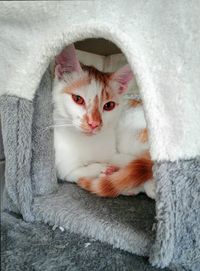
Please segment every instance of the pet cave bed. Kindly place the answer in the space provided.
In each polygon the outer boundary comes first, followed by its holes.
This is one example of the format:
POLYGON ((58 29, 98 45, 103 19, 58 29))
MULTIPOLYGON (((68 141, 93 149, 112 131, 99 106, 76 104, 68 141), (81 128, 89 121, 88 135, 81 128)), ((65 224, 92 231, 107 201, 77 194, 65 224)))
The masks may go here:
POLYGON ((199 74, 200 60, 200 3, 196 1, 170 1, 164 4, 158 0, 146 1, 142 0, 130 1, 102 1, 14 2, 1 2, 0 7, 1 42, 0 47, 0 106, 3 146, 6 163, 5 170, 4 209, 22 214, 24 220, 31 222, 40 221, 56 226, 61 226, 72 231, 91 236, 133 253, 149 256, 152 265, 160 267, 168 266, 173 270, 198 270, 200 265, 200 124, 200 78, 199 74), (51 129, 44 129, 52 124, 52 79, 48 67, 51 60, 66 45, 76 41, 92 37, 101 37, 113 41, 125 54, 136 76, 143 101, 150 137, 150 150, 154 165, 153 171, 157 186, 155 203, 144 195, 133 197, 119 197, 115 199, 101 199, 84 191, 73 184, 57 182, 54 162, 53 133, 51 129))

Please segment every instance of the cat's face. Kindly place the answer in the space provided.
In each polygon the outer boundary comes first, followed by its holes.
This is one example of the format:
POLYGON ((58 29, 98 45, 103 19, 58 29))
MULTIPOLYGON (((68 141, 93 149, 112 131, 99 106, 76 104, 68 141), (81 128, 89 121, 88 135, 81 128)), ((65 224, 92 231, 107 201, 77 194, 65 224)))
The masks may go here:
POLYGON ((133 77, 133 75, 128 64, 115 73, 111 74, 101 72, 94 68, 85 66, 82 69, 75 55, 75 50, 73 46, 68 46, 56 59, 54 93, 54 99, 56 102, 57 109, 62 116, 62 119, 70 120, 73 126, 80 131, 88 135, 93 135, 115 123, 119 115, 122 103, 122 97, 128 88, 128 84, 133 77))

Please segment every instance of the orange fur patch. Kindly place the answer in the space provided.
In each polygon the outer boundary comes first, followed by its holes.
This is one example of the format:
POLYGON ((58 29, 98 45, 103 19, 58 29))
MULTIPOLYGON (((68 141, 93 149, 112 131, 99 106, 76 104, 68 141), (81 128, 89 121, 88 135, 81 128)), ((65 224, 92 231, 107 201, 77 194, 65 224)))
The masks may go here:
POLYGON ((94 100, 93 106, 91 112, 91 119, 94 121, 96 121, 100 123, 101 125, 102 121, 101 114, 100 115, 99 108, 99 99, 97 95, 96 96, 94 100))
POLYGON ((151 159, 150 158, 148 153, 146 153, 135 160, 131 161, 128 165, 121 169, 121 172, 119 171, 120 176, 117 176, 118 180, 121 180, 117 182, 119 182, 120 190, 125 188, 124 187, 130 188, 135 187, 136 187, 140 185, 153 177, 152 169, 153 163, 151 159))
POLYGON ((118 171, 112 174, 95 180, 95 186, 91 185, 94 180, 88 179, 81 179, 78 183, 81 187, 85 189, 102 197, 115 197, 122 193, 123 191, 137 187, 147 181, 153 178, 153 174, 152 169, 153 163, 148 152, 146 152, 141 156, 131 162, 126 166, 122 168, 118 171))
POLYGON ((147 128, 142 129, 140 132, 139 132, 137 136, 138 140, 142 143, 146 143, 148 140, 148 133, 147 128))
POLYGON ((113 97, 113 95, 111 90, 109 87, 109 83, 112 79, 112 73, 108 73, 100 71, 95 68, 91 66, 82 65, 82 69, 85 71, 87 71, 89 80, 91 80, 93 79, 98 82, 102 85, 101 100, 101 102, 104 102, 112 99, 113 97))
POLYGON ((102 176, 101 181, 99 185, 99 191, 98 195, 102 197, 115 197, 119 195, 118 188, 117 190, 114 183, 113 185, 113 182, 107 177, 103 177, 102 176))
POLYGON ((97 95, 96 96, 93 102, 90 112, 89 112, 86 114, 84 114, 81 122, 81 125, 80 125, 82 129, 86 130, 90 130, 90 128, 88 122, 90 121, 94 121, 100 124, 98 125, 101 125, 102 124, 102 120, 101 115, 99 111, 99 99, 97 95))
POLYGON ((81 178, 80 178, 78 183, 80 183, 78 184, 86 190, 89 191, 91 190, 91 179, 88 179, 84 177, 83 177, 81 178))
POLYGON ((89 84, 90 82, 89 78, 83 78, 81 79, 80 79, 74 82, 70 85, 64 89, 64 92, 69 94, 73 94, 76 89, 80 88, 89 84))
POLYGON ((100 71, 95 68, 91 66, 82 65, 82 67, 83 71, 87 71, 89 79, 94 79, 103 85, 103 87, 104 87, 108 86, 109 78, 110 80, 111 73, 107 73, 100 71))
POLYGON ((112 74, 100 71, 95 68, 91 66, 82 65, 82 69, 88 73, 88 77, 90 81, 91 80, 93 79, 98 82, 102 85, 101 100, 101 102, 104 102, 109 100, 112 99, 112 92, 109 87, 109 83, 111 79, 112 74))
POLYGON ((81 121, 80 127, 84 130, 88 130, 89 131, 90 130, 88 124, 88 118, 87 114, 84 114, 81 121))
POLYGON ((108 87, 104 87, 102 88, 101 97, 101 103, 105 103, 105 102, 113 99, 113 94, 110 88, 108 87))
POLYGON ((142 101, 140 100, 132 99, 129 101, 129 105, 132 107, 136 107, 142 105, 142 101))
POLYGON ((78 185, 84 189, 101 197, 115 197, 119 195, 118 191, 116 190, 115 185, 111 182, 107 176, 103 177, 102 177, 96 180, 87 178, 83 177, 79 179, 78 184, 78 185), (98 182, 98 188, 96 185, 96 181, 98 182), (93 184, 95 181, 95 186, 93 186, 93 184))

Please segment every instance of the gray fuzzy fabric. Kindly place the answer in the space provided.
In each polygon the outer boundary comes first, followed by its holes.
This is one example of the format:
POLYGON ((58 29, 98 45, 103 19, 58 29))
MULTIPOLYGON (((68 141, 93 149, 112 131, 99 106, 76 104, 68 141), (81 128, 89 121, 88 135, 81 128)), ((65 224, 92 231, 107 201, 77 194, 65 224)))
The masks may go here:
POLYGON ((9 96, 1 96, 0 105, 4 151, 6 159, 5 178, 4 207, 9 210, 21 214, 26 221, 36 220, 58 226, 62 226, 71 232, 80 233, 109 243, 115 246, 136 254, 144 256, 150 255, 150 260, 153 265, 160 267, 170 266, 175 270, 187 270, 197 271, 200 264, 200 202, 199 198, 200 188, 200 162, 199 158, 184 161, 155 163, 154 174, 157 184, 156 212, 154 202, 144 195, 140 195, 136 197, 119 197, 115 199, 101 199, 84 191, 73 184, 60 184, 56 193, 57 185, 55 174, 53 143, 53 131, 47 127, 51 125, 52 115, 51 80, 48 70, 42 80, 33 103, 25 99, 9 96), (35 194, 43 194, 38 196, 35 194))
MULTIPOLYGON (((57 228, 54 232, 51 227, 44 224, 34 223, 33 224, 24 222, 21 218, 5 213, 2 214, 1 251, 2 255, 1 260, 1 270, 10 271, 93 271, 162 271, 149 265, 147 258, 140 257, 121 250, 112 248, 112 246, 105 243, 102 243, 91 238, 84 237, 67 231, 62 232, 57 228)), ((162 269, 163 271, 167 271, 169 269, 162 269)))
POLYGON ((32 152, 31 175, 32 182, 34 189, 34 194, 38 195, 42 195, 47 194, 54 192, 57 188, 57 180, 56 175, 53 142, 52 116, 53 111, 52 96, 51 90, 52 88, 52 81, 49 69, 47 70, 36 93, 34 100, 34 109, 32 129, 32 152))
POLYGON ((169 162, 155 163, 154 172, 157 183, 156 215, 158 223, 157 224, 157 234, 156 241, 153 247, 153 251, 151 254, 151 262, 159 266, 165 266, 171 263, 171 266, 177 270, 199 270, 200 264, 200 189, 200 156, 195 159, 175 162, 169 162))
POLYGON ((4 175, 5 164, 4 161, 0 161, 0 190, 1 204, 1 211, 3 208, 2 209, 3 204, 3 192, 5 180, 4 175))
POLYGON ((119 247, 133 253, 145 256, 149 255, 149 251, 153 242, 156 233, 152 230, 154 221, 155 213, 154 201, 148 198, 144 195, 140 195, 137 197, 129 197, 123 196, 113 199, 100 198, 81 189, 75 184, 66 183, 64 184, 60 184, 58 193, 35 198, 33 209, 37 221, 45 221, 45 222, 52 225, 61 226, 71 231, 79 233, 110 243, 116 247, 119 247))
POLYGON ((6 159, 5 178, 5 182, 4 205, 8 210, 21 213, 26 221, 33 221, 33 216, 31 212, 32 196, 32 190, 30 174, 31 160, 31 146, 32 124, 32 119, 33 109, 32 102, 22 99, 16 97, 8 96, 1 96, 0 101, 0 105, 1 121, 3 129, 3 133, 4 151, 6 159))
POLYGON ((1 117, 0 119, 0 162, 2 159, 3 161, 5 157, 4 156, 3 141, 2 134, 1 121, 1 117))

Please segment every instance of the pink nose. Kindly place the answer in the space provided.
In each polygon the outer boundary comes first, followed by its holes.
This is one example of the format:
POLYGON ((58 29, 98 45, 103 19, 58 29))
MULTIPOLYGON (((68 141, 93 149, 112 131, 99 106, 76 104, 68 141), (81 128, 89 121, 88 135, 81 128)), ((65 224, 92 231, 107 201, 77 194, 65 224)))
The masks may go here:
POLYGON ((98 121, 92 121, 88 122, 88 125, 93 129, 97 128, 100 124, 100 122, 98 121))

